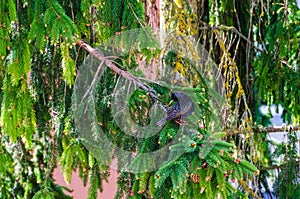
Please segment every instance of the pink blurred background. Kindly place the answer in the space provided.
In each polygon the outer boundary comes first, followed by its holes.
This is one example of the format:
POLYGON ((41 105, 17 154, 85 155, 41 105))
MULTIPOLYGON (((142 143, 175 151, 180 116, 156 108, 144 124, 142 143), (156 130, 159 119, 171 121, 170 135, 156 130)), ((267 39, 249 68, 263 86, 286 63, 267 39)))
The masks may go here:
MULTIPOLYGON (((65 181, 59 165, 59 167, 54 171, 53 175, 55 180, 57 184, 64 186, 73 191, 70 195, 74 197, 74 199, 86 199, 88 193, 89 185, 88 183, 86 187, 85 188, 82 181, 79 177, 77 172, 73 172, 71 181, 72 182, 68 185, 65 181)), ((113 199, 117 189, 117 184, 116 182, 118 175, 117 171, 113 169, 110 169, 110 175, 108 179, 108 183, 104 182, 103 183, 103 191, 101 194, 99 191, 98 199, 113 199)))

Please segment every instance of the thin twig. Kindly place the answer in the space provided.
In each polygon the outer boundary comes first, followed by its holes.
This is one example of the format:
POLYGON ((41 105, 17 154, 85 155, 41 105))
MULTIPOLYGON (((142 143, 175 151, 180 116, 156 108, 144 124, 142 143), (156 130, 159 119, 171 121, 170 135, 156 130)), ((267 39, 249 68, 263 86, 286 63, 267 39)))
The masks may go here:
POLYGON ((80 103, 84 102, 83 101, 87 96, 90 92, 91 90, 94 86, 98 78, 98 76, 100 72, 100 70, 103 64, 104 64, 104 59, 99 65, 97 69, 96 73, 89 87, 83 96, 81 101, 80 103))

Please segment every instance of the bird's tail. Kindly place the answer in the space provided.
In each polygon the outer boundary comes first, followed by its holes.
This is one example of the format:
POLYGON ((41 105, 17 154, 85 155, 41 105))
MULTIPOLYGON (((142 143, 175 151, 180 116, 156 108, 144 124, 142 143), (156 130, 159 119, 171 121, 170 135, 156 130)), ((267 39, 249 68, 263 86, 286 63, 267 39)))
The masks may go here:
POLYGON ((164 125, 165 121, 166 123, 166 118, 164 118, 162 119, 156 123, 159 127, 160 126, 164 125))

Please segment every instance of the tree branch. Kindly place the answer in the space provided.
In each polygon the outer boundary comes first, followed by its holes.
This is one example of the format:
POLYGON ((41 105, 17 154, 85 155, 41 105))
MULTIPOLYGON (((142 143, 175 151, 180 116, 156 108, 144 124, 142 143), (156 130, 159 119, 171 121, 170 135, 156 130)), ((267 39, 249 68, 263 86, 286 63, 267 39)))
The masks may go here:
MULTIPOLYGON (((108 59, 103 53, 103 52, 98 49, 96 49, 92 47, 83 41, 81 40, 79 40, 75 43, 84 49, 97 59, 101 61, 101 65, 102 63, 105 65, 121 76, 137 85, 139 88, 149 93, 149 95, 154 101, 159 102, 158 97, 156 94, 156 91, 147 85, 145 84, 136 77, 127 71, 122 70, 115 65, 112 60, 108 59)), ((164 108, 164 106, 160 103, 158 104, 164 108)), ((88 93, 87 93, 83 96, 87 96, 88 93)), ((90 90, 86 91, 89 92, 89 91, 90 90)))
POLYGON ((254 129, 255 130, 256 130, 262 133, 264 132, 265 133, 269 133, 284 132, 298 131, 300 130, 299 126, 288 126, 286 127, 265 127, 260 129, 259 127, 254 129))
POLYGON ((263 167, 258 170, 269 170, 280 169, 284 167, 289 163, 292 162, 296 162, 294 163, 299 164, 300 162, 300 161, 294 160, 292 160, 288 162, 280 165, 274 165, 267 167, 263 167))
MULTIPOLYGON (((298 126, 293 126, 295 127, 289 126, 285 127, 255 127, 251 128, 253 129, 253 133, 273 133, 286 132, 299 131, 300 129, 300 127, 298 126)), ((245 134, 248 132, 242 132, 238 130, 228 130, 226 134, 228 136, 243 134, 245 134)))

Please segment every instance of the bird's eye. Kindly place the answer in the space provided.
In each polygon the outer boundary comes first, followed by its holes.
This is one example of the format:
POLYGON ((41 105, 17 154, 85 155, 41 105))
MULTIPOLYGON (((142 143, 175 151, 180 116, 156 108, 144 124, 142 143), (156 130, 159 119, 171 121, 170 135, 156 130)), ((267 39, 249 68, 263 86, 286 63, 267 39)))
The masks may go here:
POLYGON ((175 93, 172 93, 171 95, 171 99, 175 101, 178 101, 178 99, 175 93))

